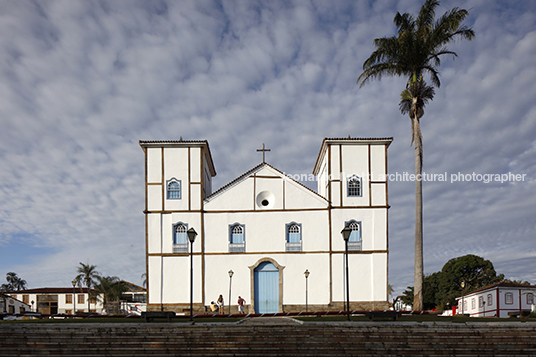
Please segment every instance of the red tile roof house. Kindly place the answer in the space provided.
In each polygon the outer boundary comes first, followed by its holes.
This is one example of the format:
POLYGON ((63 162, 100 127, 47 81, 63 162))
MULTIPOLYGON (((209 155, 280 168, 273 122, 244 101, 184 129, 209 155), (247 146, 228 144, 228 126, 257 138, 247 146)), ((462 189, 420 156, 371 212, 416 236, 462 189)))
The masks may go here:
MULTIPOLYGON (((43 314, 54 314, 63 313, 72 314, 75 308, 77 313, 88 313, 88 289, 78 287, 74 289, 72 287, 68 288, 58 287, 59 288, 49 287, 45 288, 40 288, 17 291, 5 292, 5 294, 17 299, 21 300, 25 303, 31 305, 33 312, 37 312, 43 314), (73 300, 73 294, 75 295, 73 300)), ((90 312, 101 312, 103 307, 101 300, 92 298, 90 302, 90 312)), ((97 291, 93 289, 91 290, 96 293, 97 291)))
POLYGON ((472 317, 510 317, 509 312, 512 313, 523 311, 534 311, 534 307, 536 291, 536 286, 517 283, 507 281, 503 281, 476 290, 462 296, 456 298, 458 302, 456 314, 468 314, 472 317))

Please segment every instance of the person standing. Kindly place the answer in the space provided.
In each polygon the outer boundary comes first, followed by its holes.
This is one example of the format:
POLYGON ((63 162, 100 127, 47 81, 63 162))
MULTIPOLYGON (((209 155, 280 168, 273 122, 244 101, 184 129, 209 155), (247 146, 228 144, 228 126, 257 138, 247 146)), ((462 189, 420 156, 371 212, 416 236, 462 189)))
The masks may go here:
POLYGON ((240 295, 238 298, 238 309, 240 314, 244 314, 244 307, 245 299, 243 299, 240 295))
POLYGON ((222 295, 220 293, 220 295, 217 301, 217 304, 219 308, 219 314, 223 314, 224 300, 222 295))

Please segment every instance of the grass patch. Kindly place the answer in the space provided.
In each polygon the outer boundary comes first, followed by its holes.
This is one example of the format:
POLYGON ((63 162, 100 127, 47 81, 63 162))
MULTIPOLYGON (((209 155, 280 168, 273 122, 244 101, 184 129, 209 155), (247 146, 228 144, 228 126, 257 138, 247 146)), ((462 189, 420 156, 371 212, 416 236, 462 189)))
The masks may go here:
MULTIPOLYGON (((522 318, 482 318, 463 316, 459 315, 453 316, 441 316, 428 314, 418 315, 403 314, 397 321, 402 322, 450 322, 454 323, 503 322, 536 322, 536 317, 522 318)), ((58 323, 62 324, 83 323, 97 323, 101 324, 106 323, 145 323, 144 318, 134 317, 127 318, 123 317, 97 317, 95 318, 84 318, 50 319, 46 318, 40 319, 8 320, 0 320, 0 324, 19 323, 38 323, 43 324, 58 323)), ((347 321, 346 315, 325 315, 323 316, 294 316, 291 318, 306 322, 343 322, 347 321)), ((241 320, 245 319, 245 317, 202 317, 194 319, 194 323, 217 323, 234 324, 241 320)), ((190 323, 189 318, 180 317, 171 319, 171 324, 186 324, 190 323)), ((351 316, 351 322, 370 322, 370 320, 364 315, 351 316)), ((147 323, 167 323, 167 319, 163 318, 157 318, 147 323)), ((394 320, 387 318, 375 318, 373 322, 388 322, 394 320)))

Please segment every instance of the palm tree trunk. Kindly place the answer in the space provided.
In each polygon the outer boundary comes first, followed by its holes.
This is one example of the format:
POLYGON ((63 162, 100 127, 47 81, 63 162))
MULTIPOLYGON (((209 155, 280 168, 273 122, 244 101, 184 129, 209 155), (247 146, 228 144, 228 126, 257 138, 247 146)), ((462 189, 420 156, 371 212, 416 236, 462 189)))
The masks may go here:
POLYGON ((420 128, 419 120, 416 114, 413 123, 414 127, 415 151, 415 176, 416 191, 415 206, 415 256, 414 279, 414 296, 413 311, 423 311, 423 228, 423 224, 422 220, 423 216, 422 211, 422 138, 420 128))
POLYGON ((88 300, 88 315, 90 312, 90 285, 89 281, 86 281, 86 283, 88 295, 87 294, 88 300))

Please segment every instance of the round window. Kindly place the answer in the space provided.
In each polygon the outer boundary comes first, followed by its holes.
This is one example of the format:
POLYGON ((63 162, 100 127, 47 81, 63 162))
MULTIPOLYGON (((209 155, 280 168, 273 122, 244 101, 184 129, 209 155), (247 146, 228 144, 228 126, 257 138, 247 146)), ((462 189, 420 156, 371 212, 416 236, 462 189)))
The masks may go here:
POLYGON ((275 198, 273 194, 271 192, 267 191, 262 191, 257 195, 256 199, 256 203, 259 208, 270 208, 274 206, 275 198))

